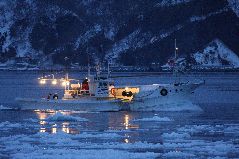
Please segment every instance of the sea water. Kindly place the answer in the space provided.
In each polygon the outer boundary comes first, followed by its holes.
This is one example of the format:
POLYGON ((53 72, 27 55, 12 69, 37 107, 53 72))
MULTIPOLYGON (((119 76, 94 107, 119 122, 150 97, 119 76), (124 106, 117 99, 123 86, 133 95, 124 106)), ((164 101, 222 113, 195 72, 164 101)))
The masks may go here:
MULTIPOLYGON (((37 79, 42 74, 31 72, 0 72, 0 158, 40 158, 67 158, 71 159, 78 158, 97 158, 112 159, 131 158, 135 159, 156 158, 239 158, 239 75, 236 73, 197 73, 183 76, 181 80, 187 81, 195 81, 204 80, 207 82, 193 93, 190 97, 194 104, 200 107, 203 111, 181 111, 129 112, 125 111, 119 112, 92 112, 70 111, 60 111, 56 112, 52 111, 45 112, 41 111, 25 111, 10 109, 15 106, 15 97, 41 98, 45 97, 50 93, 58 93, 60 97, 63 93, 62 87, 60 83, 54 86, 49 83, 45 85, 40 85, 37 79)), ((143 76, 137 77, 138 74, 123 73, 119 73, 115 76, 133 75, 134 77, 128 78, 124 77, 115 79, 116 85, 125 85, 129 86, 143 84, 166 83, 171 83, 173 80, 169 74, 162 74, 158 76, 143 76)), ((70 76, 81 79, 85 77, 86 73, 70 73, 70 76)), ((59 74, 57 78, 63 77, 59 74)))

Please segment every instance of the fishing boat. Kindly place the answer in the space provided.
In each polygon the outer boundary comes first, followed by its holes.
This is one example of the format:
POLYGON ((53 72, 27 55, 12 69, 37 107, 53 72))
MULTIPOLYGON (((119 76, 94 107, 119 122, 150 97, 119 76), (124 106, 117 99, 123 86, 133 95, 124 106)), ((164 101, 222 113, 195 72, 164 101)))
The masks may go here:
MULTIPOLYGON (((102 76, 98 71, 96 76, 88 74, 88 77, 86 78, 80 83, 79 80, 69 78, 67 73, 64 79, 60 79, 60 80, 65 88, 64 91, 64 96, 60 99, 57 94, 49 94, 47 98, 36 99, 28 98, 16 98, 16 100, 20 109, 24 109, 36 110, 34 109, 43 110, 70 110, 93 111, 117 111, 121 110, 120 106, 121 100, 114 97, 111 93, 111 88, 114 87, 114 81, 107 77, 102 76)), ((54 79, 49 79, 42 77, 39 79, 41 84, 45 84, 47 80, 48 81, 52 81, 52 84, 56 84, 58 79, 52 78, 54 79)))
POLYGON ((193 94, 196 89, 202 85, 205 84, 205 81, 192 82, 188 81, 184 82, 180 80, 180 74, 182 73, 183 69, 181 65, 177 62, 178 58, 177 54, 178 50, 177 44, 175 38, 175 47, 174 58, 170 60, 171 65, 173 72, 173 78, 175 79, 173 83, 167 84, 162 84, 144 85, 136 86, 138 89, 138 91, 134 96, 129 102, 129 106, 131 111, 170 111, 197 110, 195 111, 201 110, 201 108, 191 102, 190 98, 191 94, 193 94))

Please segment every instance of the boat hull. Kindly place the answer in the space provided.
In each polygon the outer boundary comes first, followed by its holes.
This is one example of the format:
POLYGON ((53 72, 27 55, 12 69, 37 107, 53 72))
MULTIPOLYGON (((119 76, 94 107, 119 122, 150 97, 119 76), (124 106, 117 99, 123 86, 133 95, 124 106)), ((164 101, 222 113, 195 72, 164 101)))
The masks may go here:
POLYGON ((140 93, 136 94, 134 98, 129 104, 130 110, 133 111, 187 111, 185 110, 194 111, 201 111, 201 108, 191 102, 190 97, 191 94, 194 93, 195 89, 199 87, 202 83, 186 83, 188 84, 173 85, 175 84, 161 85, 157 85, 143 86, 141 89, 140 93), (165 92, 161 91, 164 90, 165 92))
POLYGON ((59 99, 55 100, 39 99, 19 98, 17 98, 16 101, 18 105, 19 108, 23 110, 70 110, 90 111, 119 111, 120 109, 120 101, 118 100, 109 100, 85 99, 79 99, 69 100, 59 99))

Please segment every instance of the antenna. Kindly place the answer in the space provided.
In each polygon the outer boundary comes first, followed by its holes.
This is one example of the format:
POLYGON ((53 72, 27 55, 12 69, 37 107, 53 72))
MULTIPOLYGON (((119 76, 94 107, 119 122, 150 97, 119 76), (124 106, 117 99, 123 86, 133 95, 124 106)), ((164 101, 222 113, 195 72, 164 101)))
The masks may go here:
POLYGON ((177 44, 177 40, 175 38, 175 61, 177 58, 177 50, 178 52, 177 44))
POLYGON ((89 58, 89 54, 88 56, 88 78, 90 75, 90 67, 89 58))
POLYGON ((177 63, 177 55, 178 49, 177 45, 177 41, 175 38, 175 57, 174 58, 176 59, 174 59, 173 74, 175 77, 175 82, 176 84, 179 80, 178 77, 179 79, 178 70, 179 72, 179 67, 177 63))
POLYGON ((89 52, 89 47, 87 42, 87 47, 86 51, 87 53, 88 67, 88 78, 90 75, 90 68, 91 70, 90 65, 89 52))
POLYGON ((111 60, 108 60, 108 79, 110 76, 110 70, 111 60))

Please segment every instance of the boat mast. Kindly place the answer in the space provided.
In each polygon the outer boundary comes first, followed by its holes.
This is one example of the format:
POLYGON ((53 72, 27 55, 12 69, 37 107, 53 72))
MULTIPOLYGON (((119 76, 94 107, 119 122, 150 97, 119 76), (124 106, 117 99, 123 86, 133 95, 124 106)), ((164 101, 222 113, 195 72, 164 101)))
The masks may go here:
POLYGON ((111 77, 110 76, 110 72, 111 74, 110 69, 110 65, 111 63, 109 59, 108 62, 108 73, 107 78, 111 77))
POLYGON ((88 66, 88 79, 90 75, 90 68, 91 70, 90 65, 89 52, 89 48, 87 43, 87 51, 86 49, 87 54, 88 66))
MULTIPOLYGON (((175 38, 175 60, 177 60, 177 50, 179 49, 177 48, 177 43, 176 43, 177 42, 175 38)), ((176 61, 175 62, 176 62, 176 61)))
POLYGON ((88 62, 88 78, 90 75, 90 66, 88 62))
POLYGON ((69 81, 68 68, 68 63, 66 62, 70 59, 67 57, 64 58, 65 62, 65 90, 69 90, 69 81))

